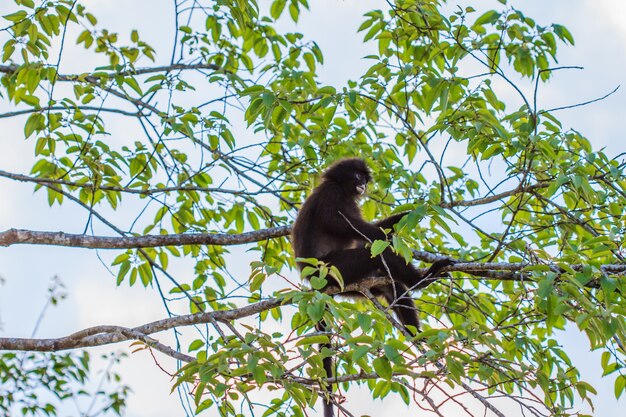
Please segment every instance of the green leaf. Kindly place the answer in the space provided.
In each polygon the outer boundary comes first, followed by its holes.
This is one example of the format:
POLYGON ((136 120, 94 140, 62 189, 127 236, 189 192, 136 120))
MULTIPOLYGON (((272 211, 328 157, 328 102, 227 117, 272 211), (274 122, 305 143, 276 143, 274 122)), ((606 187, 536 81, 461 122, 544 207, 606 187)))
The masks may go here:
MULTIPOLYGON (((24 130, 25 138, 29 137, 36 131, 38 131, 45 126, 45 117, 40 113, 32 113, 28 118, 24 126, 24 130)), ((40 149, 38 153, 36 150, 36 154, 40 154, 42 149, 40 149)), ((43 140, 44 144, 47 141, 43 140)))
POLYGON ((324 126, 329 126, 332 121, 334 116, 337 109, 337 106, 331 106, 324 111, 323 122, 324 126))
POLYGON ((315 72, 316 66, 313 54, 312 55, 309 51, 303 55, 303 57, 308 68, 310 72, 314 73, 315 72))
POLYGON ((141 96, 143 95, 143 93, 136 79, 131 77, 126 77, 124 80, 124 82, 128 85, 136 92, 141 96))
MULTIPOLYGON (((213 400, 209 398, 202 401, 197 405, 195 412, 196 414, 200 414, 201 412, 206 410, 210 408, 214 405, 214 401, 213 400)), ((203 390, 197 388, 197 393, 198 391, 201 395, 203 392, 203 390)))
POLYGON ((191 352, 202 348, 205 346, 205 342, 204 341, 200 339, 195 339, 190 345, 188 351, 191 352))
POLYGON ((324 86, 317 91, 318 94, 330 95, 334 95, 336 94, 336 90, 334 87, 330 86, 324 86))
POLYGON ((240 92, 240 95, 243 96, 251 95, 255 95, 261 92, 265 91, 265 86, 261 85, 254 85, 249 87, 248 87, 240 92))
POLYGON ((267 376, 265 371, 262 366, 258 366, 254 368, 253 373, 253 377, 256 382, 260 385, 263 385, 267 380, 267 376))
POLYGON ((494 10, 489 10, 491 11, 488 11, 482 15, 476 20, 474 24, 477 25, 492 24, 496 22, 498 22, 497 21, 501 15, 500 13, 494 10))
POLYGON ((26 11, 22 10, 6 15, 2 17, 7 20, 16 23, 14 22, 19 22, 27 18, 28 15, 26 11))
POLYGON ((328 281, 323 277, 315 276, 310 279, 310 282, 313 289, 320 290, 324 288, 325 288, 328 283, 328 281))
POLYGON ((400 364, 404 362, 403 358, 400 354, 397 349, 389 344, 385 344, 384 347, 385 356, 392 362, 400 364))
POLYGON ((250 283, 250 290, 251 292, 255 292, 259 290, 264 282, 265 282, 267 276, 263 273, 257 273, 251 278, 250 283))
POLYGON ((4 62, 8 61, 11 57, 15 50, 15 40, 11 39, 4 44, 3 48, 3 52, 2 61, 4 62))
POLYGON ((371 249, 371 257, 373 258, 381 254, 390 244, 390 242, 386 241, 379 240, 375 240, 372 244, 371 249))
POLYGON ((121 263, 121 264, 118 272, 116 284, 119 286, 123 281, 124 278, 130 269, 131 265, 130 261, 125 261, 121 263))
POLYGON ((306 309, 307 314, 312 322, 316 323, 322 319, 326 306, 325 300, 318 300, 309 304, 306 309))
POLYGON ((40 101, 39 97, 32 95, 28 94, 24 94, 21 98, 22 101, 34 107, 39 107, 40 105, 40 101))
POLYGON ((152 280, 152 271, 149 263, 147 262, 146 262, 139 266, 138 270, 141 281, 143 285, 147 287, 151 282, 152 280))
POLYGON ((568 29, 564 26, 557 24, 553 24, 552 26, 556 35, 562 40, 564 41, 568 41, 571 45, 574 45, 574 39, 572 35, 568 29))
POLYGON ((329 337, 326 335, 315 335, 311 336, 308 336, 304 338, 299 340, 296 344, 296 346, 300 346, 316 344, 324 344, 329 342, 329 337))
POLYGON ((374 360, 372 364, 377 374, 383 379, 390 380, 392 376, 392 368, 389 361, 386 357, 379 357, 374 360))
POLYGON ((278 19, 282 13, 286 4, 286 0, 275 0, 272 4, 270 8, 270 14, 273 19, 278 19))
POLYGON ((289 6, 289 13, 291 17, 294 22, 298 22, 299 14, 299 10, 295 2, 292 2, 289 6))
POLYGON ((352 361, 357 362, 363 357, 370 351, 371 347, 367 345, 363 345, 358 347, 353 351, 352 356, 352 361))
POLYGON ((626 387, 626 376, 622 375, 618 375, 615 380, 614 386, 614 390, 615 398, 619 399, 622 394, 623 394, 626 387))
POLYGON ((267 108, 271 107, 274 102, 275 98, 274 94, 268 91, 267 91, 262 94, 262 98, 264 106, 267 108))

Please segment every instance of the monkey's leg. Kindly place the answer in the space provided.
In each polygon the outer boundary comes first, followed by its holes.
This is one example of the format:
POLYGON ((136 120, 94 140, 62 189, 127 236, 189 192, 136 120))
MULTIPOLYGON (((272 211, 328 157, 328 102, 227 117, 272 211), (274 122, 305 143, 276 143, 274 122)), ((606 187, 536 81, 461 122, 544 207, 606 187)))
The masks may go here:
POLYGON ((325 262, 336 267, 341 273, 345 285, 348 285, 361 282, 363 279, 374 276, 390 276, 396 282, 400 282, 410 288, 419 282, 422 278, 419 272, 410 262, 408 265, 404 259, 390 250, 392 249, 386 249, 381 256, 372 257, 371 252, 369 248, 363 247, 359 248, 345 249, 332 252, 319 259, 325 262))
POLYGON ((412 326, 419 330, 419 321, 415 305, 408 291, 409 286, 413 285, 419 281, 421 275, 411 264, 407 265, 404 259, 394 254, 390 251, 385 251, 384 260, 379 256, 372 258, 370 248, 355 248, 332 252, 321 259, 334 266, 340 271, 345 285, 356 284, 369 277, 377 276, 388 276, 390 273, 394 283, 372 290, 374 294, 385 298, 388 303, 393 306, 394 311, 401 323, 405 326, 412 326))
POLYGON ((377 292, 386 299, 387 303, 392 306, 394 312, 400 322, 405 328, 410 333, 414 335, 416 331, 420 332, 420 325, 417 310, 413 300, 408 292, 408 288, 404 285, 398 282, 398 283, 388 285, 378 290, 377 292), (413 328, 409 328, 408 326, 413 326, 413 328))
POLYGON ((341 274, 345 286, 353 284, 357 284, 366 278, 376 276, 384 276, 388 275, 384 268, 382 261, 379 257, 372 258, 370 249, 363 247, 361 248, 346 249, 332 252, 319 259, 320 260, 336 267, 341 274))

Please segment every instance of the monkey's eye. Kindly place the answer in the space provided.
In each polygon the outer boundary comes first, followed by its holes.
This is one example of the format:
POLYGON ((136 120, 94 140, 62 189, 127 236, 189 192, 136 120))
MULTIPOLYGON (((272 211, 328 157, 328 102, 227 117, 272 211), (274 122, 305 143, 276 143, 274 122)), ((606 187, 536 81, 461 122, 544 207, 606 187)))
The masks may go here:
POLYGON ((355 173, 356 179, 357 181, 361 182, 363 180, 363 176, 362 175, 357 173, 356 175, 355 173))

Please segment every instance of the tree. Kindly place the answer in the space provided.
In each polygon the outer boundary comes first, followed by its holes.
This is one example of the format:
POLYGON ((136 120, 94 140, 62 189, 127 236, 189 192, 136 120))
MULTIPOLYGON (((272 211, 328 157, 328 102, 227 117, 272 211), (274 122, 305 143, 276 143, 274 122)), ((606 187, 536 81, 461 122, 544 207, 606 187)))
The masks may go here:
MULTIPOLYGON (((0 175, 46 194, 50 206, 76 205, 89 214, 81 232, 10 229, 0 233, 0 245, 34 244, 112 250, 118 285, 158 286, 169 317, 132 328, 105 324, 56 339, 1 338, 3 380, 16 380, 15 351, 50 352, 41 357, 57 361, 65 351, 124 341, 180 360, 174 387, 189 386, 197 412, 209 409, 221 415, 251 414, 254 405, 261 415, 305 415, 318 401, 326 384, 338 384, 348 401, 332 398, 346 415, 350 415, 350 387, 363 384, 374 399, 395 396, 435 414, 503 415, 511 404, 532 415, 583 415, 576 410, 581 401, 591 404, 595 388, 583 380, 557 339, 557 331, 575 327, 585 334, 592 348, 601 351, 604 374, 616 373, 614 394, 619 398, 626 386, 626 376, 621 373, 625 357, 623 219, 626 191, 621 156, 609 157, 578 132, 564 129, 555 114, 563 108, 543 108, 536 92, 557 72, 572 69, 556 66, 557 45, 575 43, 568 29, 555 23, 544 26, 502 1, 492 10, 448 6, 436 0, 398 0, 366 14, 359 29, 365 41, 377 45, 368 70, 340 88, 323 84, 316 75, 324 56, 316 43, 300 34, 280 31, 281 22, 297 19, 308 7, 306 0, 274 0, 268 5, 251 1, 175 2, 177 28, 172 50, 166 55, 143 40, 140 33, 116 34, 100 26, 87 5, 73 0, 15 0, 15 11, 4 17, 2 91, 4 102, 15 107, 0 117, 23 119, 24 135, 35 152, 31 173, 0 171, 0 175), (328 268, 320 264, 309 290, 298 281, 288 239, 292 218, 323 168, 338 158, 357 155, 369 158, 375 183, 362 210, 371 219, 406 209, 412 211, 397 227, 392 246, 401 256, 429 263, 445 255, 457 259, 449 277, 437 279, 416 295, 424 327, 415 341, 402 332, 388 309, 376 300, 356 304, 321 291, 328 268), (73 73, 61 71, 69 47, 104 64, 73 73), (171 346, 160 342, 156 332, 201 324, 195 336, 171 346), (252 258, 248 277, 233 273, 239 260, 227 255, 232 245, 245 245, 252 258), (336 359, 337 377, 326 377, 321 358, 331 353, 336 359), (186 271, 169 265, 181 257, 194 261, 186 271), (315 325, 322 317, 330 326, 327 332, 315 332, 315 325), (116 123, 133 130, 112 136, 116 123), (318 351, 318 344, 331 342, 332 350, 318 351), (183 302, 189 314, 175 313, 183 302)), ((386 277, 375 277, 356 289, 366 295, 386 277)), ((55 414, 55 407, 27 405, 25 412, 55 414)))

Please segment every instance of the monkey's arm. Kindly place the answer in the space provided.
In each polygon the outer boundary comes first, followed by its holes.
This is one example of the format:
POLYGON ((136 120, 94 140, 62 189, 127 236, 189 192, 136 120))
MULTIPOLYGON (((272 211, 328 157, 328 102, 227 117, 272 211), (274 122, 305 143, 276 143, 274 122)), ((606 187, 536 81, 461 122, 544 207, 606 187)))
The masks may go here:
POLYGON ((374 225, 380 228, 388 229, 393 228, 394 225, 400 221, 403 217, 409 213, 409 211, 406 211, 401 213, 395 214, 389 217, 375 222, 374 225))
POLYGON ((376 224, 369 223, 359 216, 352 215, 349 212, 345 213, 339 210, 337 216, 327 216, 323 218, 326 228, 334 234, 341 235, 355 239, 363 239, 364 235, 369 241, 380 240, 386 240, 387 236, 380 227, 376 224))

